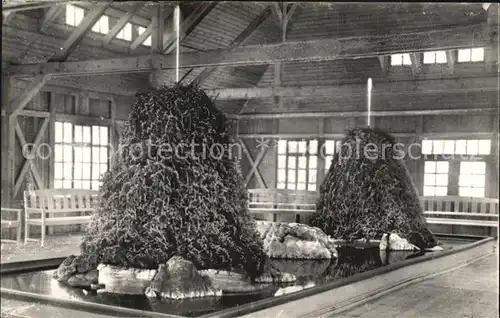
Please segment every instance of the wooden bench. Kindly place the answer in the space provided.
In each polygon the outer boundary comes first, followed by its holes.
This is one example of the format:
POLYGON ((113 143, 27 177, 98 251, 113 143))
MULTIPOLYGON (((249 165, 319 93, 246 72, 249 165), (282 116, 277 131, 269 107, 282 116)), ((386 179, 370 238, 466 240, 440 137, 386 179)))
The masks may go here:
POLYGON ((94 213, 99 195, 97 191, 78 189, 43 189, 45 190, 25 191, 24 195, 25 213, 25 245, 28 241, 37 240, 29 237, 29 226, 41 226, 41 246, 43 246, 45 239, 47 226, 64 225, 78 225, 89 224, 91 217, 90 213, 94 213), (38 216, 32 217, 33 214, 38 214, 38 216))
MULTIPOLYGON (((489 227, 493 228, 498 227, 499 199, 462 197, 456 196, 446 196, 444 197, 419 197, 421 202, 427 222, 431 224, 455 225, 485 227, 489 227)), ((296 222, 307 223, 308 216, 316 210, 315 204, 319 193, 311 191, 299 191, 280 189, 249 189, 249 210, 256 218, 271 221, 296 222)))
POLYGON ((6 239, 2 239, 2 242, 16 242, 16 243, 21 241, 22 224, 21 219, 22 209, 18 209, 8 208, 1 207, 1 230, 5 229, 14 228, 16 229, 16 240, 6 239), (9 213, 11 214, 15 214, 16 219, 4 219, 4 216, 9 213))

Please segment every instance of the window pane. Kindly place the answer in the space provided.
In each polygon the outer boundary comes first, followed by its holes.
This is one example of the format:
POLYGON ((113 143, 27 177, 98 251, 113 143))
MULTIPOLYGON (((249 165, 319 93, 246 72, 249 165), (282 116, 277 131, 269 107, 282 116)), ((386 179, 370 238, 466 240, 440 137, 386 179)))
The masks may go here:
POLYGON ((279 155, 278 158, 278 168, 285 168, 286 166, 286 155, 279 155))
POLYGON ((453 140, 445 140, 444 143, 444 154, 454 154, 454 149, 455 141, 453 140))
POLYGON ((293 169, 289 170, 288 171, 288 182, 290 183, 294 183, 296 182, 296 178, 295 177, 296 171, 293 169))
POLYGON ((289 156, 288 159, 288 168, 292 168, 292 169, 296 168, 296 157, 294 156, 289 156))
POLYGON ((277 181, 280 182, 285 182, 286 180, 286 170, 284 169, 278 169, 277 177, 277 181))
POLYGON ((442 140, 434 140, 433 143, 433 154, 443 154, 444 148, 444 141, 442 140))
POLYGON ((335 141, 333 140, 326 140, 325 143, 325 154, 330 155, 334 154, 335 148, 335 141))
POLYGON ((279 140, 278 143, 278 154, 286 154, 286 147, 287 141, 285 140, 279 140))
POLYGON ((328 170, 329 169, 331 164, 333 160, 333 156, 329 156, 325 157, 325 170, 328 170))
POLYGON ((446 161, 440 161, 436 162, 436 172, 439 173, 448 173, 449 165, 450 164, 446 161))
POLYGON ((460 174, 471 174, 473 167, 473 162, 461 162, 460 165, 460 174))
POLYGON ((402 63, 402 54, 395 54, 391 55, 391 65, 401 65, 402 63))
POLYGON ((459 187, 459 196, 463 196, 470 197, 471 195, 471 188, 469 187, 459 187))
POLYGON ((484 197, 485 193, 485 189, 483 188, 472 188, 471 191, 471 196, 474 197, 484 197))
POLYGON ((63 153, 64 151, 63 158, 64 162, 72 162, 73 160, 73 150, 71 145, 64 145, 63 148, 63 153))
POLYGON ((300 154, 305 154, 306 152, 307 146, 307 142, 305 141, 300 141, 296 144, 298 145, 298 150, 300 154))
POLYGON ((75 15, 74 10, 74 6, 70 4, 67 4, 66 7, 66 13, 65 20, 66 24, 71 25, 75 25, 75 18, 74 20, 75 15))
POLYGON ((83 126, 83 142, 86 143, 90 143, 91 141, 91 131, 90 126, 83 126))
POLYGON ((422 140, 422 154, 432 154, 432 141, 430 140, 422 140))
POLYGON ((91 164, 87 163, 83 163, 85 164, 82 164, 82 179, 91 179, 91 164))
POLYGON ((54 136, 56 144, 58 142, 63 142, 63 123, 61 122, 56 122, 55 125, 54 136))
POLYGON ((151 36, 148 36, 144 42, 143 41, 143 45, 147 46, 151 46, 152 39, 151 36))
POLYGON ((489 155, 491 151, 491 141, 489 140, 479 140, 479 150, 478 154, 481 155, 489 155))
POLYGON ((295 183, 288 183, 287 185, 287 189, 294 190, 295 190, 295 183))
POLYGON ((467 154, 470 155, 474 155, 478 154, 478 140, 467 140, 467 154))
POLYGON ((63 181, 63 188, 67 189, 71 189, 72 187, 72 182, 70 181, 63 181))
POLYGON ((298 183, 297 186, 297 190, 306 190, 306 186, 305 183, 298 183))
POLYGON ((484 59, 484 49, 482 48, 475 48, 471 50, 471 61, 474 62, 483 61, 484 59))
POLYGON ((62 179, 63 177, 63 164, 61 163, 55 163, 54 166, 54 178, 57 179, 62 179))
POLYGON ((74 10, 75 16, 75 26, 79 25, 83 19, 84 15, 84 9, 77 7, 76 6, 74 10))
POLYGON ((424 177, 424 185, 435 185, 436 183, 436 175, 434 174, 425 174, 424 177))
POLYGON ((62 180, 55 180, 54 183, 54 188, 57 189, 61 189, 63 186, 62 180))
POLYGON ((466 140, 457 140, 455 144, 456 144, 455 149, 455 154, 466 154, 466 140))
POLYGON ((316 169, 317 167, 317 157, 315 156, 310 156, 309 159, 309 169, 316 169))
POLYGON ((403 65, 411 65, 411 60, 409 54, 405 53, 404 55, 403 53, 403 65))
POLYGON ((72 180, 73 164, 71 163, 64 163, 63 166, 63 179, 67 180, 68 179, 72 180))
POLYGON ((485 174, 486 172, 486 166, 485 162, 474 162, 474 172, 477 174, 485 174))
POLYGON ((309 170, 309 174, 308 179, 309 177, 309 183, 316 183, 317 179, 317 171, 315 170, 309 170))
POLYGON ((309 143, 309 154, 317 154, 318 146, 318 141, 316 140, 310 140, 309 143))
POLYGON ((306 169, 307 167, 307 157, 302 156, 298 158, 298 167, 302 169, 306 169))
POLYGON ((448 175, 446 174, 436 174, 435 177, 436 185, 441 186, 447 186, 448 184, 448 175))
POLYGON ((308 191, 316 191, 316 184, 314 183, 309 183, 308 187, 308 191))
POLYGON ((82 187, 82 182, 79 180, 75 180, 73 183, 73 188, 77 189, 81 189, 82 187))
POLYGON ((90 180, 86 181, 83 181, 82 184, 82 188, 85 189, 90 189, 91 184, 90 181, 90 180))
POLYGON ((288 144, 288 153, 296 153, 297 151, 297 142, 295 141, 289 141, 288 144))
POLYGON ((91 162, 91 148, 89 147, 82 147, 83 152, 82 153, 82 161, 85 162, 91 162))
POLYGON ((100 173, 99 164, 92 164, 92 179, 94 180, 98 180, 100 176, 100 173))
POLYGON ((54 150, 54 161, 57 162, 62 162, 64 157, 63 156, 63 149, 62 145, 55 145, 54 150))
POLYGON ((424 171, 426 173, 435 173, 436 169, 436 162, 432 161, 427 161, 425 162, 424 171))
POLYGON ((447 187, 436 187, 435 190, 435 195, 438 196, 447 196, 447 187))
POLYGON ((101 126, 100 129, 100 144, 106 146, 107 146, 108 142, 108 127, 104 126, 101 126))
POLYGON ((92 190, 99 190, 100 182, 98 181, 93 181, 92 184, 92 190))
POLYGON ((465 174, 460 174, 459 177, 459 186, 463 186, 462 187, 466 186, 470 186, 472 182, 471 177, 471 175, 465 174))
POLYGON ((76 147, 72 148, 74 149, 75 162, 83 162, 83 154, 82 147, 76 147))
POLYGON ((424 186, 423 192, 424 192, 423 196, 434 196, 435 194, 435 188, 431 186, 424 186))
POLYGON ((307 182, 306 177, 306 170, 299 169, 298 172, 298 182, 301 183, 305 183, 307 182))
POLYGON ((74 168, 74 179, 82 179, 82 171, 83 167, 81 163, 75 163, 74 168))
POLYGON ((446 52, 444 51, 439 51, 437 52, 436 53, 436 63, 446 63, 447 61, 446 52))
POLYGON ((80 143, 83 141, 82 130, 82 126, 76 125, 74 129, 75 133, 75 142, 80 143))
POLYGON ((285 183, 277 183, 277 188, 280 189, 285 189, 285 183))
POLYGON ((471 58, 471 50, 469 49, 460 49, 458 52, 458 62, 469 62, 471 58))
POLYGON ((98 145, 99 143, 99 135, 100 137, 99 130, 99 126, 92 126, 92 144, 94 145, 98 145))
POLYGON ((64 142, 67 143, 72 143, 73 139, 72 132, 73 134, 72 130, 73 128, 71 123, 65 123, 63 124, 64 128, 64 142))
POLYGON ((99 147, 92 147, 92 162, 94 163, 98 163, 100 158, 99 151, 99 147))
POLYGON ((435 63, 435 52, 424 52, 424 58, 423 60, 424 64, 431 64, 435 63))
POLYGON ((106 164, 100 164, 100 177, 101 179, 102 175, 108 171, 108 165, 106 164))
POLYGON ((485 185, 485 175, 473 175, 472 178, 472 185, 475 187, 484 187, 485 185))

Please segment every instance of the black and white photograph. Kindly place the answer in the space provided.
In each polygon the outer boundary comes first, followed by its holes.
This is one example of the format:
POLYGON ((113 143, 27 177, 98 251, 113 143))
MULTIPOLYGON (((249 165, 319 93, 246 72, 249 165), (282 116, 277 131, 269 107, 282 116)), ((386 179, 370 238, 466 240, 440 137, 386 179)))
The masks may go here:
POLYGON ((5 318, 423 318, 499 318, 499 246, 500 6, 495 2, 426 2, 120 1, 2 0, 1 212, 0 317, 5 318))

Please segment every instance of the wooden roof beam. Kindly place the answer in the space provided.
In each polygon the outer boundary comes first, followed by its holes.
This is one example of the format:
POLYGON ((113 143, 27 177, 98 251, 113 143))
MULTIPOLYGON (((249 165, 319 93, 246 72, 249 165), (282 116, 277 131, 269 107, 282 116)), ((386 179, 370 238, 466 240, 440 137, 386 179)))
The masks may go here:
MULTIPOLYGON (((187 18, 183 20, 180 26, 180 37, 179 42, 185 39, 201 22, 215 7, 219 3, 215 1, 208 1, 206 2, 202 2, 187 18)), ((171 32, 165 39, 163 44, 164 54, 168 54, 172 52, 175 48, 176 42, 176 36, 175 32, 171 32)))
MULTIPOLYGON (((271 14, 272 10, 271 6, 266 6, 261 12, 231 43, 228 48, 228 50, 231 50, 242 45, 254 34, 257 29, 271 14)), ((206 68, 196 77, 195 81, 198 85, 202 85, 214 72, 221 69, 220 67, 213 67, 211 68, 206 68)))
POLYGON ((65 6, 61 4, 57 4, 57 5, 52 6, 46 13, 41 23, 40 30, 40 32, 45 32, 50 24, 60 15, 65 8, 65 6))
MULTIPOLYGON (((334 39, 323 39, 317 40, 237 47, 230 51, 224 50, 213 50, 202 52, 191 52, 182 54, 181 68, 187 68, 273 64, 280 61, 295 62, 330 61, 342 59, 350 59, 369 58, 406 52, 410 53, 441 50, 449 50, 463 48, 470 48, 471 44, 487 47, 493 45, 498 41, 496 31, 492 32, 491 27, 480 24, 472 26, 448 29, 417 32, 385 36, 369 36, 334 39)), ((29 76, 48 74, 60 76, 67 76, 89 74, 135 73, 149 71, 156 69, 175 69, 176 65, 175 55, 147 55, 137 57, 73 62, 10 66, 3 70, 6 75, 29 76)))
MULTIPOLYGON (((372 96, 385 96, 418 95, 468 92, 479 91, 483 92, 490 91, 494 92, 498 91, 498 82, 495 76, 483 78, 451 79, 416 81, 389 82, 375 83, 372 90, 372 96)), ((270 98, 279 95, 285 97, 301 98, 312 96, 366 96, 366 84, 347 84, 334 86, 329 85, 323 86, 303 86, 281 87, 265 87, 210 89, 204 91, 210 96, 217 97, 218 100, 238 99, 257 98, 270 98)))
POLYGON ((73 2, 74 1, 26 1, 20 2, 22 1, 3 1, 2 6, 2 12, 16 12, 32 10, 41 9, 55 5, 73 2))
POLYGON ((83 19, 79 25, 75 29, 68 39, 64 42, 63 46, 60 51, 54 54, 49 60, 49 62, 61 62, 66 60, 70 54, 74 51, 88 31, 90 30, 104 13, 109 6, 111 5, 112 1, 105 2, 96 3, 95 6, 83 19))
POLYGON ((106 45, 109 44, 126 24, 131 19, 134 14, 141 10, 141 9, 144 5, 143 1, 138 3, 134 4, 130 10, 123 15, 105 36, 102 43, 106 45))

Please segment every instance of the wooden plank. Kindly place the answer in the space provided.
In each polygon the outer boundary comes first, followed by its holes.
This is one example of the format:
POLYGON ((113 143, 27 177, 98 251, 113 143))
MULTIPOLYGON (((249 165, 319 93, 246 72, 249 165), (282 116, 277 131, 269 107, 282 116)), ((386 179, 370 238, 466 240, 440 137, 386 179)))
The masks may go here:
MULTIPOLYGON (((218 3, 217 1, 208 1, 204 2, 201 2, 197 8, 184 20, 180 26, 180 37, 179 41, 184 40, 201 22, 213 9, 218 3)), ((175 32, 173 32, 167 36, 163 43, 163 53, 168 54, 172 52, 175 48, 176 42, 176 36, 175 32)))
POLYGON ((415 77, 419 75, 422 69, 422 65, 421 56, 419 53, 411 53, 409 54, 411 62, 411 67, 414 78, 415 77))
POLYGON ((42 20, 40 28, 40 32, 44 33, 47 29, 50 24, 63 12, 66 7, 65 5, 57 4, 58 5, 54 5, 47 11, 42 20))
POLYGON ((104 1, 95 4, 89 13, 86 14, 80 24, 75 28, 73 32, 69 37, 64 43, 60 51, 54 54, 49 60, 49 62, 62 62, 66 60, 70 54, 74 51, 88 31, 92 30, 91 29, 104 13, 109 6, 111 5, 112 1, 104 1))
POLYGON ((15 13, 11 11, 5 12, 6 11, 2 11, 2 18, 3 16, 2 25, 7 24, 12 20, 15 15, 15 13))
POLYGON ((29 86, 25 88, 21 94, 11 101, 9 106, 11 113, 10 117, 13 118, 18 115, 20 111, 22 111, 25 106, 36 96, 44 85, 50 80, 50 76, 44 75, 46 76, 41 76, 34 78, 34 80, 29 86))
MULTIPOLYGON (((435 28, 431 30, 382 36, 372 36, 352 37, 336 39, 329 38, 316 40, 260 45, 244 46, 236 48, 228 52, 224 50, 213 50, 202 52, 193 52, 183 53, 181 68, 187 68, 273 64, 280 61, 295 62, 330 61, 342 59, 350 59, 369 58, 398 53, 408 53, 438 50, 450 50, 462 48, 469 48, 472 42, 476 46, 489 46, 498 42, 491 27, 483 24, 474 25, 444 29, 435 28)), ((84 74, 111 74, 123 72, 139 72, 150 71, 154 69, 175 69, 176 65, 175 56, 171 55, 154 56, 149 55, 131 58, 99 60, 74 62, 11 66, 5 70, 7 75, 30 76, 45 74, 71 75, 84 74)))
POLYGON ((131 7, 129 11, 125 12, 124 14, 117 22, 108 32, 105 36, 103 40, 103 44, 105 45, 109 44, 126 24, 134 15, 144 7, 144 3, 143 2, 140 2, 136 3, 131 7))
MULTIPOLYGON (((129 49, 131 53, 132 52, 134 51, 152 34, 153 28, 153 23, 150 23, 144 32, 137 37, 131 44, 129 49)), ((124 59, 124 62, 129 62, 129 60, 135 60, 137 63, 137 67, 141 66, 141 69, 147 68, 147 71, 151 71, 153 69, 143 64, 144 60, 143 58, 130 58, 128 59, 124 59)), ((148 58, 146 58, 146 60, 150 61, 146 63, 151 63, 151 55, 148 60, 148 58)), ((88 65, 88 66, 92 67, 92 63, 88 65)))
POLYGON ((73 1, 3 1, 2 6, 2 12, 18 12, 32 10, 41 9, 52 6, 58 4, 68 3, 73 1))
MULTIPOLYGON (((274 96, 292 97, 297 98, 311 96, 366 96, 366 85, 362 84, 349 84, 334 86, 329 85, 321 86, 302 86, 284 87, 280 86, 268 87, 233 88, 213 89, 204 90, 208 96, 215 97, 219 100, 234 99, 263 98, 270 98, 274 96)), ((376 83, 373 88, 372 92, 372 96, 392 96, 411 95, 434 94, 468 92, 472 92, 476 91, 481 92, 489 91, 494 92, 498 92, 498 81, 496 77, 484 77, 486 78, 468 79, 413 81, 406 81, 387 83, 376 83)), ((275 85, 281 84, 281 76, 275 77, 275 85)))
POLYGON ((163 47, 164 25, 165 20, 164 11, 164 6, 163 2, 159 2, 155 11, 156 11, 152 18, 152 23, 153 27, 152 34, 152 40, 151 51, 154 53, 160 53, 163 51, 163 47))
MULTIPOLYGON (((255 32, 262 23, 267 20, 270 15, 272 10, 271 6, 267 6, 239 35, 235 38, 229 46, 227 50, 231 50, 244 44, 255 32)), ((199 85, 202 85, 206 80, 208 78, 215 72, 221 69, 221 67, 214 67, 212 68, 205 68, 197 77, 194 81, 199 85)))
POLYGON ((251 179, 255 172, 255 174, 259 183, 262 188, 267 188, 267 187, 263 178, 258 169, 258 165, 259 165, 266 152, 267 149, 265 148, 262 149, 255 161, 253 159, 246 145, 242 139, 238 140, 242 147, 242 149, 245 154, 246 155, 249 162, 252 166, 251 171, 249 171, 244 181, 245 187, 246 187, 251 179))

